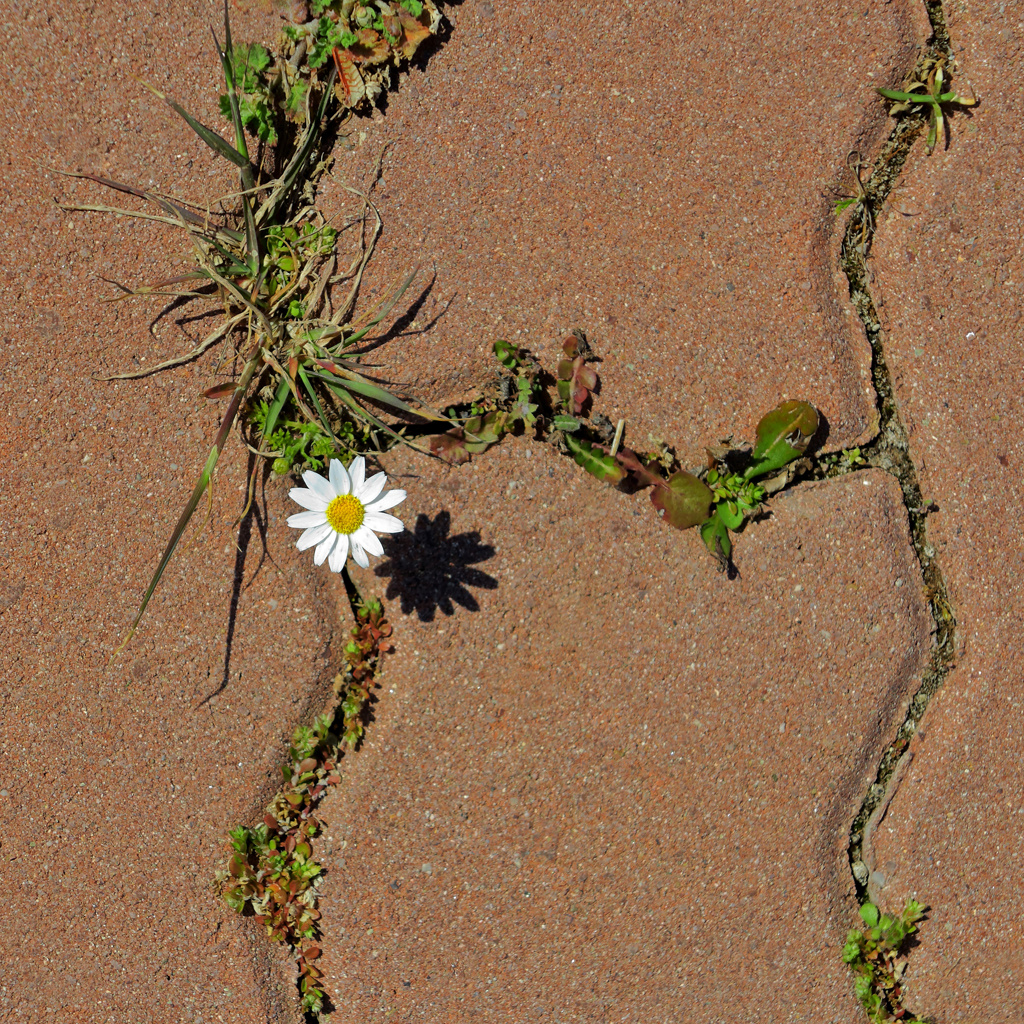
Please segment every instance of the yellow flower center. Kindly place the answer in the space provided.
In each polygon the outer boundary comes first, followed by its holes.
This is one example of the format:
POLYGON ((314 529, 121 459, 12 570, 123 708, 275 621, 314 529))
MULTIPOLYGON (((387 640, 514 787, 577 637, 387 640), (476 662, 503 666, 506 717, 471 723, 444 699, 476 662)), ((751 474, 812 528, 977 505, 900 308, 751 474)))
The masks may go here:
POLYGON ((365 515, 365 510, 361 501, 354 494, 346 494, 334 498, 327 507, 325 515, 328 523, 336 532, 347 535, 353 533, 362 525, 365 515))

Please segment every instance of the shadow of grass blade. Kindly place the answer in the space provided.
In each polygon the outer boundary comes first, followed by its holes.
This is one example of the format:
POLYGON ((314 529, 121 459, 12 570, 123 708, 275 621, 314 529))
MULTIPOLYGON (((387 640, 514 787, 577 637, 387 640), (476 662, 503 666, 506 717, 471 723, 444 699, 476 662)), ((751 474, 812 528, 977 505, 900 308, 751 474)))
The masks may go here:
POLYGON ((113 659, 131 640, 144 614, 150 600, 160 580, 184 533, 185 529, 210 482, 212 475, 241 405, 242 400, 262 359, 261 350, 251 357, 236 387, 202 472, 189 500, 181 514, 145 593, 142 602, 126 638, 113 654, 113 659))

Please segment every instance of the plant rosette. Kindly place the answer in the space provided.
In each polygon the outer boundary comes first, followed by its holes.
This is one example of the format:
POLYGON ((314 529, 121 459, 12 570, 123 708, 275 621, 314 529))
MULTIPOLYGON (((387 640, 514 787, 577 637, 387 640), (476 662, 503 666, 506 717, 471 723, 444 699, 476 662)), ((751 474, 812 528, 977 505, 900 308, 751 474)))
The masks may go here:
POLYGON ((301 552, 315 546, 314 563, 318 566, 327 561, 332 572, 342 572, 350 553, 356 563, 364 568, 369 566, 368 554, 383 556, 383 547, 376 533, 395 534, 404 531, 402 520, 385 512, 406 499, 406 491, 399 489, 383 492, 388 478, 383 471, 365 479, 365 459, 358 455, 347 470, 340 460, 332 458, 327 479, 312 471, 305 472, 302 478, 307 487, 290 489, 290 498, 307 510, 288 517, 288 526, 305 530, 295 545, 301 552))

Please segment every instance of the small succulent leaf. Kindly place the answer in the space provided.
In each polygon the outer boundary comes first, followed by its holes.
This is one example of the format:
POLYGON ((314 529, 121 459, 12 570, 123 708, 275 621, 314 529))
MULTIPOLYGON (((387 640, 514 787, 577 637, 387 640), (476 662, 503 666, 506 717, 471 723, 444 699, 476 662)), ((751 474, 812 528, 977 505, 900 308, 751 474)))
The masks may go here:
POLYGON ((461 465, 469 461, 471 457, 463 431, 461 429, 445 433, 433 435, 429 438, 428 447, 433 454, 455 465, 461 465))
POLYGON ((748 480, 776 471, 802 455, 818 426, 818 413, 809 403, 791 400, 782 403, 762 418, 757 427, 757 441, 753 450, 751 463, 744 474, 744 479, 748 480))
POLYGON ((519 348, 506 340, 500 339, 494 343, 493 349, 495 356, 502 365, 509 369, 513 369, 518 365, 520 354, 519 348))
POLYGON ((618 484, 625 478, 626 472, 616 459, 593 447, 584 440, 578 440, 571 434, 565 434, 565 440, 576 462, 589 473, 598 479, 611 484, 618 484))
POLYGON ((699 478, 685 471, 677 471, 665 481, 658 480, 651 493, 651 500, 655 507, 660 511, 665 522, 677 529, 683 530, 697 526, 707 520, 713 497, 712 492, 699 478))
POLYGON ((879 923, 879 915, 878 908, 874 905, 870 903, 865 903, 860 908, 860 915, 869 928, 874 928, 879 923))
POLYGON ((716 514, 729 530, 737 530, 743 523, 744 517, 734 502, 724 501, 716 505, 716 514))
POLYGON ((555 430, 559 430, 565 432, 575 432, 579 430, 581 426, 581 421, 574 417, 566 415, 555 415, 552 419, 552 425, 555 430))
POLYGON ((717 514, 713 514, 710 518, 700 525, 701 538, 709 552, 716 560, 722 570, 727 570, 731 556, 731 540, 727 529, 717 514))

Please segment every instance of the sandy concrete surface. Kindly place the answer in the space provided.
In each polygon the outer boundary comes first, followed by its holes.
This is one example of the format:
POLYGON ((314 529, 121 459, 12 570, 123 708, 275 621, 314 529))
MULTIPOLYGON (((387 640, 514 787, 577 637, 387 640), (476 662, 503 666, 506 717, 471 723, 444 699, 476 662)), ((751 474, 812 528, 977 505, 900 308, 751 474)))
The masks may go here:
POLYGON ((875 838, 876 868, 885 878, 884 898, 895 906, 910 894, 932 906, 932 918, 913 957, 910 1006, 943 1021, 1012 1021, 1024 1019, 1024 966, 1020 954, 1024 814, 1021 721, 1021 538, 1016 514, 1021 498, 1022 441, 1017 427, 1024 409, 1024 362, 1021 355, 1023 154, 1012 128, 1024 111, 1024 92, 1013 71, 1022 67, 1022 26, 993 3, 952 6, 949 25, 961 66, 960 83, 970 82, 984 104, 975 117, 953 116, 949 148, 927 158, 919 152, 902 179, 900 201, 914 216, 893 215, 880 230, 876 282, 901 405, 911 427, 911 446, 926 494, 939 504, 928 525, 957 610, 961 647, 956 668, 930 710, 911 765, 875 838))
MULTIPOLYGON (((931 621, 898 485, 880 470, 797 486, 737 540, 737 580, 718 575, 697 538, 659 523, 646 497, 605 488, 547 447, 516 438, 457 470, 396 453, 385 464, 408 491, 405 533, 357 583, 385 600, 396 633, 365 744, 325 807, 324 970, 339 1019, 851 1022, 863 1019, 838 950, 857 910, 845 851, 851 823, 929 659, 931 621)), ((248 466, 240 445, 221 460, 208 523, 175 558, 131 647, 111 661, 209 447, 220 410, 200 393, 234 369, 216 354, 140 382, 100 383, 92 377, 150 365, 193 346, 213 322, 137 302, 108 303, 111 283, 159 279, 188 268, 188 245, 161 226, 58 211, 53 199, 110 203, 112 194, 54 172, 84 170, 202 200, 235 187, 186 127, 136 82, 143 78, 216 124, 218 83, 208 25, 221 17, 216 5, 62 4, 59 13, 11 0, 0 11, 5 40, 2 205, 7 264, 0 383, 0 843, 0 1019, 30 1022, 256 1022, 296 1020, 292 967, 210 890, 231 826, 258 821, 291 731, 323 706, 348 624, 343 588, 294 550, 285 482, 262 488, 257 521, 237 531, 248 466)), ((601 355, 599 411, 626 420, 633 445, 664 438, 694 467, 708 442, 750 436, 759 417, 783 398, 808 399, 825 415, 827 450, 867 442, 878 424, 867 343, 836 264, 841 227, 824 195, 849 181, 843 162, 852 148, 872 157, 892 126, 871 87, 899 82, 929 32, 922 8, 909 0, 789 0, 773 5, 620 3, 580 9, 468 0, 445 8, 452 30, 375 116, 354 122, 323 195, 334 213, 390 143, 376 195, 387 226, 366 283, 369 297, 417 262, 423 287, 408 336, 375 352, 384 369, 438 403, 469 396, 488 378, 494 338, 526 344, 550 364, 566 328, 582 326, 601 355)), ((928 526, 960 620, 958 662, 914 742, 914 760, 873 843, 886 906, 913 894, 933 905, 907 975, 915 1009, 944 1021, 1001 1022, 1024 1017, 1019 957, 1017 647, 1020 358, 1019 26, 998 4, 956 1, 947 12, 962 70, 985 100, 974 118, 954 117, 949 151, 914 150, 870 262, 898 398, 926 495, 939 505, 928 526)), ((280 18, 270 3, 231 4, 235 39, 273 39, 280 18)))

